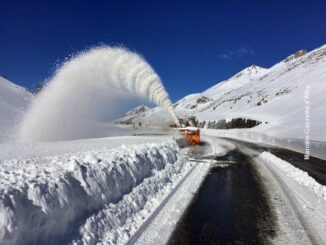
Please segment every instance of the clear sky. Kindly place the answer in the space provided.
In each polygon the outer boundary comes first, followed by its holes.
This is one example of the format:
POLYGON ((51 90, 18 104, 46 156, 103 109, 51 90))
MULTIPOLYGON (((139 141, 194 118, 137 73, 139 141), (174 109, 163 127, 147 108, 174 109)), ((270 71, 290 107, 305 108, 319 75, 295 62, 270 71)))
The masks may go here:
POLYGON ((50 77, 58 63, 71 54, 92 46, 101 44, 122 45, 143 55, 161 77, 174 102, 187 94, 202 91, 222 80, 226 79, 242 69, 253 64, 267 68, 299 49, 311 50, 326 43, 326 1, 309 0, 277 1, 250 1, 238 0, 214 1, 148 0, 86 1, 58 0, 48 1, 0 0, 0 74, 20 85, 31 88, 34 84, 50 77))

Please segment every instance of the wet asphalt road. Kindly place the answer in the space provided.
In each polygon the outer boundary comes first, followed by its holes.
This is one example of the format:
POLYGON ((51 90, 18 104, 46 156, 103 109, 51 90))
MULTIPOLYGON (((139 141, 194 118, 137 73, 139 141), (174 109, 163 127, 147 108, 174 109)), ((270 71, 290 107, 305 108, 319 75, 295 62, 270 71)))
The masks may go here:
MULTIPOLYGON (((210 171, 192 202, 177 225, 175 230, 169 241, 169 244, 268 244, 270 239, 276 234, 275 216, 271 210, 266 192, 257 172, 252 163, 252 158, 264 151, 268 151, 300 168, 308 173, 321 183, 325 183, 326 179, 326 161, 315 158, 312 158, 308 161, 304 160, 303 154, 280 148, 256 144, 238 140, 230 139, 224 139, 236 145, 237 149, 228 153, 226 156, 216 158, 217 163, 210 171), (253 149, 253 154, 245 153, 240 149, 253 149)), ((204 143, 200 146, 194 147, 190 153, 193 158, 200 158, 206 150, 208 145, 204 143)))

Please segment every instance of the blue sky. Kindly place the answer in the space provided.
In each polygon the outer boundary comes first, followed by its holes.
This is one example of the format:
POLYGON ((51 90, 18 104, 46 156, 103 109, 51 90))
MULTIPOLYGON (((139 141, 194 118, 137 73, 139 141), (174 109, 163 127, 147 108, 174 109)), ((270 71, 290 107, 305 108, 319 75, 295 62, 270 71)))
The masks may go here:
POLYGON ((173 101, 191 93, 202 91, 222 80, 228 78, 242 69, 253 64, 265 67, 269 67, 290 54, 302 48, 311 50, 326 43, 326 1, 294 1, 239 1, 180 1, 144 1, 140 0, 134 1, 32 1, 0 0, 0 73, 19 85, 32 88, 34 84, 50 77, 58 63, 68 56, 91 46, 102 44, 123 45, 143 55, 161 77, 173 101))

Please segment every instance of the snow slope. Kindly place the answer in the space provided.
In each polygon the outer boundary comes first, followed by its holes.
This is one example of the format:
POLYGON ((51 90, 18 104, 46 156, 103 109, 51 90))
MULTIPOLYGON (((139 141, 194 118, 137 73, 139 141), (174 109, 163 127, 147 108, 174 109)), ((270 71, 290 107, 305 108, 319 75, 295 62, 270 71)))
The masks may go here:
MULTIPOLYGON (((326 90, 326 45, 321 47, 308 53, 300 52, 296 55, 291 56, 268 69, 260 69, 253 75, 249 73, 252 68, 246 69, 230 79, 204 92, 199 96, 205 96, 213 100, 192 110, 188 109, 187 114, 191 111, 201 120, 211 120, 228 119, 240 117, 253 119, 264 122, 269 122, 249 130, 251 131, 262 132, 272 136, 291 138, 303 138, 305 126, 305 113, 304 94, 309 88, 310 99, 309 103, 310 111, 310 139, 320 141, 326 141, 325 118, 326 120, 326 97, 324 96, 326 90)), ((183 108, 187 107, 191 102, 183 103, 183 108)))
POLYGON ((38 156, 28 158, 4 160, 0 162, 0 244, 62 244, 71 242, 77 244, 96 244, 100 239, 104 239, 106 243, 119 243, 126 242, 132 234, 143 221, 158 205, 166 193, 182 179, 194 165, 181 156, 181 152, 176 142, 170 139, 160 142, 148 144, 122 146, 116 148, 86 151, 46 157, 38 156))
MULTIPOLYGON (((241 129, 240 132, 253 132, 263 134, 274 137, 304 139, 306 105, 304 101, 305 92, 309 94, 309 105, 310 133, 309 131, 310 140, 319 141, 326 141, 326 99, 325 95, 326 91, 326 44, 308 53, 301 50, 267 69, 254 65, 244 69, 229 79, 218 83, 214 86, 201 93, 193 94, 187 96, 175 103, 175 108, 178 116, 196 116, 200 121, 219 120, 224 119, 229 120, 240 117, 244 118, 257 120, 263 122, 259 126, 249 129, 241 129)), ((162 122, 162 118, 168 118, 167 113, 158 108, 154 108, 145 112, 142 120, 145 123, 149 121, 153 124, 162 122)))
POLYGON ((24 88, 17 85, 11 82, 4 77, 0 76, 0 143, 9 137, 9 133, 18 122, 22 115, 26 110, 32 98, 32 94, 24 88))

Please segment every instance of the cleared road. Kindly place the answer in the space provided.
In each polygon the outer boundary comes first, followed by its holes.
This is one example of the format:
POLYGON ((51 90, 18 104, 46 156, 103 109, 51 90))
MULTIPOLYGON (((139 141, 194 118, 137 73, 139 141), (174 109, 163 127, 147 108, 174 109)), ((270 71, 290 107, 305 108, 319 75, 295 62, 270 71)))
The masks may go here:
MULTIPOLYGON (((169 241, 170 244, 264 244, 272 243, 281 244, 325 244, 323 233, 326 224, 325 203, 307 190, 302 188, 271 166, 267 166, 258 156, 264 151, 268 151, 300 168, 316 179, 319 183, 324 184, 326 179, 326 162, 315 158, 305 161, 302 154, 284 149, 237 140, 223 138, 227 141, 235 145, 236 149, 230 152, 225 157, 214 157, 217 161, 207 176, 197 194, 179 222, 169 241)), ((193 149, 194 157, 200 158, 200 152, 208 146, 204 145, 193 149)))

